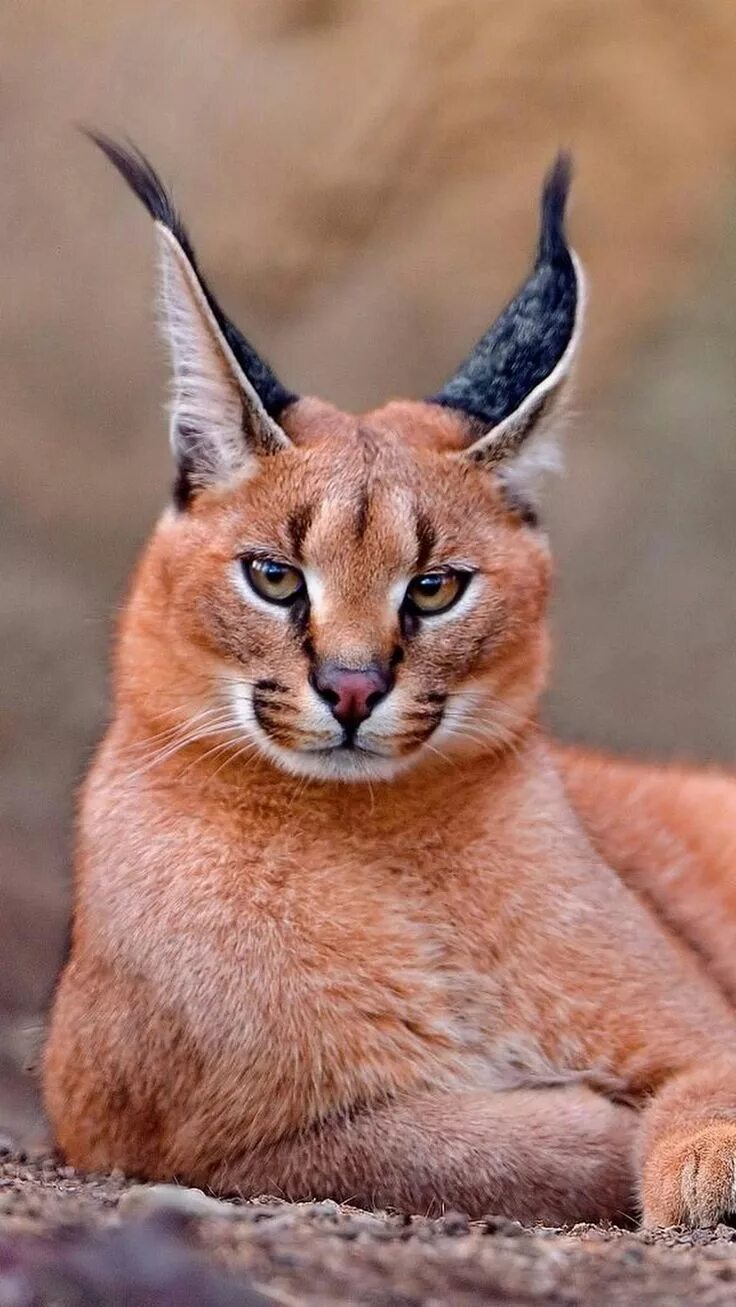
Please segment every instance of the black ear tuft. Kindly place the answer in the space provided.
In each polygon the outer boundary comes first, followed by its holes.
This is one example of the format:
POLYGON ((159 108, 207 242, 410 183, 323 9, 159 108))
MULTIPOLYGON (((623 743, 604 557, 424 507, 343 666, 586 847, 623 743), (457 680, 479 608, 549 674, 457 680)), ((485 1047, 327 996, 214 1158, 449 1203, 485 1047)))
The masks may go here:
POLYGON ((153 219, 167 228, 181 247, 197 278, 210 309, 237 362, 256 392, 267 414, 275 419, 298 398, 296 394, 284 387, 268 365, 224 313, 199 270, 191 241, 166 188, 146 156, 134 145, 123 146, 101 133, 85 128, 83 133, 99 147, 128 184, 153 219))
POLYGON ((429 401, 465 412, 489 430, 510 418, 553 373, 571 345, 576 332, 581 288, 578 282, 578 270, 566 240, 564 226, 565 208, 571 177, 571 163, 568 156, 561 154, 546 177, 542 193, 540 233, 534 268, 528 280, 449 381, 429 401))
POLYGON ((554 263, 558 261, 567 262, 569 255, 565 232, 565 213, 568 195, 572 179, 572 159, 568 152, 560 152, 545 179, 542 193, 540 234, 537 259, 537 263, 542 262, 554 263))
POLYGON ((107 136, 92 129, 82 128, 83 133, 99 147, 139 199, 153 220, 161 223, 169 229, 176 238, 192 264, 195 265, 195 256, 186 230, 178 215, 170 195, 149 160, 136 146, 129 142, 125 147, 107 136))

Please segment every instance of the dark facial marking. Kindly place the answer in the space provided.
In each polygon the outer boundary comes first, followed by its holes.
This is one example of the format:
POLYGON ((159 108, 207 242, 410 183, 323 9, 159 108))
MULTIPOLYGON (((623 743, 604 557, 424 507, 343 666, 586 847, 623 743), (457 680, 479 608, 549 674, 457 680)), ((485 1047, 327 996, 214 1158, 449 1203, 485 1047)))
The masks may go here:
POLYGON ((308 677, 311 684, 315 675, 317 666, 317 653, 311 635, 308 627, 301 644, 302 651, 307 662, 308 670, 308 677))
POLYGON ((300 563, 302 560, 302 547, 312 522, 314 514, 314 505, 306 504, 297 509, 288 517, 286 525, 295 557, 300 563))
POLYGON ((361 542, 366 532, 370 515, 370 496, 367 488, 363 488, 358 504, 355 523, 355 534, 357 542, 361 542))
POLYGON ((279 692, 283 693, 287 691, 287 687, 276 680, 263 678, 259 680, 254 684, 257 691, 275 692, 279 692))
POLYGON ((442 708, 435 708, 425 707, 408 710, 403 714, 407 719, 423 721, 434 719, 438 720, 442 713, 442 708))
POLYGON ((305 587, 304 593, 300 594, 288 608, 289 621, 293 631, 298 638, 303 641, 307 634, 309 626, 310 606, 305 587))
POLYGON ((419 618, 404 602, 399 611, 399 623, 402 636, 405 642, 410 641, 416 634, 419 629, 420 623, 419 618))
POLYGON ((374 468, 379 452, 379 443, 374 432, 370 428, 361 426, 357 433, 360 440, 365 476, 356 507, 355 534, 358 542, 362 541, 367 529, 370 518, 372 481, 374 476, 374 468))
POLYGON ((253 708, 255 717, 262 730, 277 742, 287 746, 293 743, 292 734, 285 723, 278 720, 278 709, 274 705, 261 703, 254 695, 253 708))
POLYGON ((432 523, 424 513, 418 510, 415 525, 417 544, 416 570, 420 572, 426 567, 436 542, 436 532, 432 523))

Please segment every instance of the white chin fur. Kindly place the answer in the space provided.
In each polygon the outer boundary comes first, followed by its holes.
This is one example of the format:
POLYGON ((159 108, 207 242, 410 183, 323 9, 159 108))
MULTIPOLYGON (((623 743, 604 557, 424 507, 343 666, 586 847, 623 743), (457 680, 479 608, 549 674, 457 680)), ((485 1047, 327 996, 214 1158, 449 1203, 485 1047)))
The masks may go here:
POLYGON ((257 742, 266 756, 291 775, 318 780, 347 782, 388 781, 412 764, 418 754, 413 754, 399 758, 383 757, 357 749, 351 750, 337 748, 329 751, 311 752, 285 749, 275 743, 258 728, 257 742))

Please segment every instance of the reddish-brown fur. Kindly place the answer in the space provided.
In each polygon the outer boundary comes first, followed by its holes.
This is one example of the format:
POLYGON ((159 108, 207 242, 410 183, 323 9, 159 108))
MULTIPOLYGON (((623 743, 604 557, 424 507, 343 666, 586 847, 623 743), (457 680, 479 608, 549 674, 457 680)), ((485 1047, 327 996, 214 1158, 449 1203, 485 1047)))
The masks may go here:
POLYGON ((230 490, 201 492, 187 512, 162 518, 139 566, 119 631, 113 720, 84 789, 79 827, 73 950, 56 998, 44 1070, 47 1105, 63 1152, 77 1166, 184 1180, 225 1192, 275 1191, 293 1198, 320 1195, 425 1211, 442 1204, 542 1221, 617 1217, 641 1203, 647 1223, 711 1222, 734 1210, 736 1143, 736 782, 724 776, 650 769, 551 746, 537 728, 537 704, 546 677, 548 554, 545 538, 508 509, 496 476, 453 455, 468 439, 463 419, 431 405, 397 403, 357 420, 306 399, 290 409, 283 427, 295 445, 230 490), (320 734, 308 714, 307 655, 294 631, 243 600, 231 579, 232 562, 253 543, 288 553, 288 515, 304 515, 303 565, 318 572, 328 597, 309 625, 313 654, 355 661, 390 654, 398 635, 386 592, 414 564, 416 511, 432 523, 436 558, 466 558, 479 569, 479 588, 460 616, 408 640, 397 680, 397 708, 382 741, 398 763, 394 774, 357 783, 295 775, 212 715, 212 733, 187 739, 188 723, 212 708, 218 679, 268 677, 285 688, 269 712, 274 742, 288 755, 320 734), (432 735, 425 694, 462 694, 473 687, 473 713, 432 735))

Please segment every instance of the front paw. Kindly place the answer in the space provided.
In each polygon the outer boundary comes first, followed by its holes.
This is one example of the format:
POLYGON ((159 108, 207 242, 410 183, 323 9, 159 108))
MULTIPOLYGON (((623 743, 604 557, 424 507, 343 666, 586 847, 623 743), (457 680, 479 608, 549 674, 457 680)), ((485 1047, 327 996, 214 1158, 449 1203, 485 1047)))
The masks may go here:
POLYGON ((683 1225, 694 1227, 711 1227, 736 1211, 736 1124, 715 1122, 666 1137, 656 1144, 645 1164, 642 1183, 643 1223, 650 1228, 683 1225))

